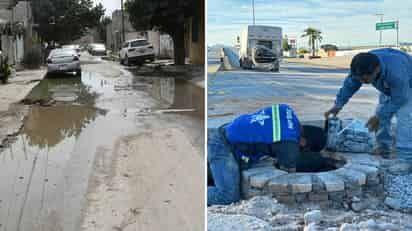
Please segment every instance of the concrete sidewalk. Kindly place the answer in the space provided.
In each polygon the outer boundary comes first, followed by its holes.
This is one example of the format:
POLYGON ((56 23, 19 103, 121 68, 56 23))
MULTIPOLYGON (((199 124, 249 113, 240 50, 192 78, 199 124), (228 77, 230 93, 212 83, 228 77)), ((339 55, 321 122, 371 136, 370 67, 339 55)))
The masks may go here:
POLYGON ((16 72, 15 76, 11 77, 8 84, 0 85, 0 147, 3 146, 9 136, 17 133, 22 125, 24 118, 28 111, 28 106, 17 104, 27 96, 30 92, 45 76, 47 70, 44 68, 34 70, 27 70, 16 72))

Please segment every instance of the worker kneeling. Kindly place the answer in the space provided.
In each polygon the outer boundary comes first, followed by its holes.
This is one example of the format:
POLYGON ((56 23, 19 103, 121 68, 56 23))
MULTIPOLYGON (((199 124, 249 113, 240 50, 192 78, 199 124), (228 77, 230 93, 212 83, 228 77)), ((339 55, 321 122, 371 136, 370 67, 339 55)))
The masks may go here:
POLYGON ((304 153, 320 152, 326 144, 326 134, 321 127, 309 126, 302 126, 298 118, 292 109, 287 104, 278 104, 263 109, 252 114, 245 114, 235 119, 231 122, 220 127, 219 132, 208 134, 208 161, 215 185, 208 187, 208 205, 223 204, 229 204, 240 200, 240 173, 245 167, 265 156, 269 156, 277 158, 278 168, 289 172, 304 171, 308 167, 321 163, 313 156, 304 153))

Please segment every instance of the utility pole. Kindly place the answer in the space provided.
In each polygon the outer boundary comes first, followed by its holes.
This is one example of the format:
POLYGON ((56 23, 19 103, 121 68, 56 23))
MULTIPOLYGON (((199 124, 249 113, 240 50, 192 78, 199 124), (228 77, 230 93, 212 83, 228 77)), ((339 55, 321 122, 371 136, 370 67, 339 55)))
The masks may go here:
POLYGON ((399 18, 396 22, 397 37, 396 47, 399 48, 399 18))
MULTIPOLYGON (((379 41, 379 47, 381 47, 382 41, 382 30, 380 30, 379 34, 380 32, 379 41)), ((383 18, 384 14, 383 13, 379 13, 374 15, 379 16, 380 16, 380 22, 382 23, 383 22, 383 18)))
POLYGON ((125 40, 125 35, 124 20, 124 7, 123 0, 121 0, 121 9, 122 25, 122 44, 125 40))
POLYGON ((254 4, 254 0, 252 0, 252 9, 253 21, 253 25, 255 25, 255 15, 254 4))

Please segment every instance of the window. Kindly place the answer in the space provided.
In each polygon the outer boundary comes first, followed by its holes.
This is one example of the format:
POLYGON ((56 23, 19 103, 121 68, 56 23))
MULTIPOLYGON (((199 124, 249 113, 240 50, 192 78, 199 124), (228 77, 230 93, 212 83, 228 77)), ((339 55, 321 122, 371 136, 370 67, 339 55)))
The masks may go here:
POLYGON ((199 25, 199 21, 197 17, 194 17, 192 21, 192 41, 194 42, 198 42, 199 40, 199 36, 200 30, 199 25))
POLYGON ((137 47, 150 45, 147 40, 138 40, 131 42, 131 47, 137 47))
POLYGON ((272 41, 258 40, 257 43, 257 45, 260 45, 265 47, 269 49, 272 49, 272 41))

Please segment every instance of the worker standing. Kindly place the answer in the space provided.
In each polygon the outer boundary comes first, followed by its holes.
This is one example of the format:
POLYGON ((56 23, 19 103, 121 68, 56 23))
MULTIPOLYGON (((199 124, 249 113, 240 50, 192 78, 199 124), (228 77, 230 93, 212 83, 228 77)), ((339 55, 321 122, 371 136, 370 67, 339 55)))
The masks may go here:
POLYGON ((331 115, 336 116, 353 95, 358 91, 363 84, 371 84, 380 92, 379 103, 376 109, 375 115, 369 118, 367 125, 371 132, 376 132, 376 138, 377 144, 373 153, 387 157, 395 151, 400 157, 412 160, 412 56, 404 52, 389 48, 378 49, 365 53, 360 53, 353 57, 350 67, 350 73, 344 81, 343 85, 337 94, 334 106, 323 114, 327 118, 331 115), (396 143, 391 134, 391 119, 395 116, 397 121, 396 136, 396 143))

